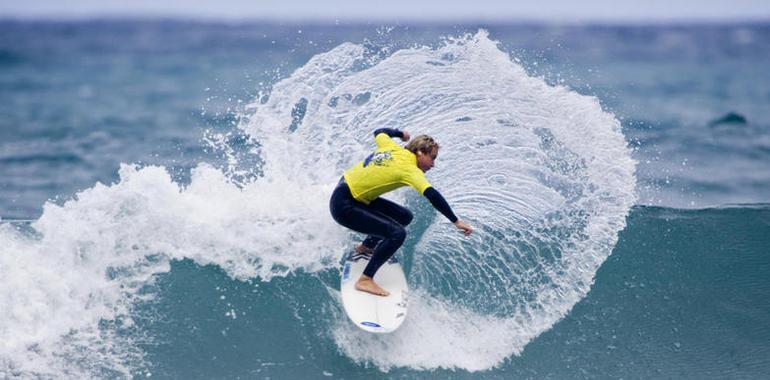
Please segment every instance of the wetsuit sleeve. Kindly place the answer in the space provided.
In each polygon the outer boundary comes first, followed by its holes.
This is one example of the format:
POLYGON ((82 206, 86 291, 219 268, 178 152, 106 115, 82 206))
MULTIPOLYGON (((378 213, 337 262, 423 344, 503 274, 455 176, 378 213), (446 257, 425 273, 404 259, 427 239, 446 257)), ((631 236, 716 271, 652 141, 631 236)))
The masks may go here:
POLYGON ((449 205, 442 195, 432 187, 428 187, 423 194, 430 202, 433 206, 453 223, 455 223, 458 219, 455 215, 451 209, 449 205))
POLYGON ((390 138, 394 137, 403 138, 403 132, 397 129, 387 128, 380 128, 376 130, 375 129, 374 134, 375 138, 378 134, 383 133, 387 134, 390 138))

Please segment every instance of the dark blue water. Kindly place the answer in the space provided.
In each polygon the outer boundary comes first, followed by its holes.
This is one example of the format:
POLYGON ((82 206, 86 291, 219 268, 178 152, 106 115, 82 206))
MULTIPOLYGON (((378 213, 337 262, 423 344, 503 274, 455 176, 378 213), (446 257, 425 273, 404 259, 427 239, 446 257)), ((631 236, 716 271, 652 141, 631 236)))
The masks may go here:
MULTIPOLYGON (((241 102, 251 101, 257 93, 319 54, 345 41, 401 47, 416 43, 439 44, 439 38, 476 30, 476 26, 409 26, 390 28, 362 25, 335 26, 208 24, 150 21, 36 22, 3 22, 0 26, 0 124, 0 177, 0 209, 4 218, 33 218, 40 214, 42 202, 56 196, 66 197, 97 182, 115 180, 115 169, 119 162, 152 162, 175 168, 182 177, 185 169, 205 156, 199 142, 203 129, 228 125, 241 102)), ((742 25, 668 26, 487 26, 492 36, 533 74, 596 97, 621 120, 629 142, 637 149, 640 203, 692 207, 767 201, 770 170, 766 164, 770 150, 770 113, 766 106, 770 98, 770 74, 763 68, 770 64, 769 26, 765 24, 742 25), (718 122, 732 112, 742 117, 743 122, 718 122)))
MULTIPOLYGON (((770 376, 770 207, 770 73, 770 24, 623 26, 483 25, 355 25, 227 24, 166 21, 0 22, 0 299, 0 335, 6 343, 0 350, 0 378, 134 377, 181 378, 356 378, 386 376, 396 378, 554 378, 765 378, 770 376), (174 184, 193 184, 194 170, 201 162, 230 173, 234 168, 259 173, 262 161, 243 153, 255 146, 240 128, 246 103, 270 97, 272 87, 316 56, 349 41, 366 47, 375 60, 414 45, 442 46, 442 39, 476 32, 480 26, 531 76, 597 99, 619 122, 636 164, 637 205, 631 208, 610 255, 596 272, 590 291, 562 319, 522 346, 474 367, 425 359, 418 365, 382 365, 349 353, 350 336, 338 337, 337 321, 345 321, 334 295, 338 276, 331 263, 319 268, 283 263, 291 269, 266 281, 263 275, 239 272, 238 256, 250 257, 237 238, 250 235, 233 227, 195 229, 198 219, 219 218, 200 187, 195 191, 204 201, 176 204, 162 174, 118 175, 121 163, 164 166, 174 184), (179 247, 152 246, 152 242, 177 233, 187 244, 179 247), (152 231, 141 230, 157 221, 194 227, 152 231), (185 220, 174 219, 163 207, 193 209, 185 220), (225 137, 225 144, 206 143, 214 135, 225 137), (206 240, 207 233, 226 238, 206 240), (80 289, 77 278, 90 285, 80 289)), ((402 253, 409 269, 419 260, 413 239, 402 253)), ((417 218, 416 236, 425 232, 432 220, 417 218)), ((417 269, 411 278, 429 282, 417 269)), ((219 189, 220 181, 200 182, 219 189)))

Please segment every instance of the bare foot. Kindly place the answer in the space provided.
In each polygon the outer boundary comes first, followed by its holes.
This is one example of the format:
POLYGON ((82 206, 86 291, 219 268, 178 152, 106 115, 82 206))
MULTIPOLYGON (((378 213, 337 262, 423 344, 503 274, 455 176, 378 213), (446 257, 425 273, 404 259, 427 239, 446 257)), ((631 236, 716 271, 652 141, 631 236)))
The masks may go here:
POLYGON ((373 254, 373 249, 365 246, 363 244, 359 244, 355 249, 357 253, 362 253, 369 254, 369 255, 373 254))
POLYGON ((355 287, 357 290, 380 296, 388 296, 390 293, 375 283, 371 277, 366 276, 362 275, 356 283, 355 287))

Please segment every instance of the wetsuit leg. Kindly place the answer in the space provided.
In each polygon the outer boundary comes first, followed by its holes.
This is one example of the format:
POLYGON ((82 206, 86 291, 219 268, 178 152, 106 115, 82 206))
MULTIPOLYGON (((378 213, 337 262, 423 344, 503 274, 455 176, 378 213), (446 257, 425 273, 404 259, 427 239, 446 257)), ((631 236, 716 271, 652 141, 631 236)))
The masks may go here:
POLYGON ((403 225, 390 217, 379 212, 369 206, 357 201, 353 198, 347 185, 343 183, 338 186, 333 193, 330 202, 330 210, 333 217, 339 224, 358 232, 382 239, 375 249, 373 255, 364 271, 365 276, 373 277, 376 272, 395 252, 403 243, 406 237, 406 231, 403 225))
MULTIPOLYGON (((400 224, 405 227, 410 224, 413 219, 413 215, 411 211, 389 200, 379 197, 372 201, 369 205, 370 208, 395 220, 400 224)), ((379 237, 370 235, 362 243, 362 245, 373 250, 381 240, 379 237)))

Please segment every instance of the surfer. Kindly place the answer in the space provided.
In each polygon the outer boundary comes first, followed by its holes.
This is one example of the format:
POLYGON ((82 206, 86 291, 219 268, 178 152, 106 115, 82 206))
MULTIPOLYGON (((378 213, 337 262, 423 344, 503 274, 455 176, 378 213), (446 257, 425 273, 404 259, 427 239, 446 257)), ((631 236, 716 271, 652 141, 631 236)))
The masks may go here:
POLYGON ((467 235, 473 231, 472 227, 457 218, 444 198, 425 178, 425 173, 433 167, 440 147, 429 135, 417 136, 403 148, 391 138, 396 136, 406 142, 410 140, 409 132, 382 127, 374 132, 377 149, 364 160, 345 172, 330 199, 330 211, 335 221, 345 227, 367 235, 366 239, 355 248, 358 253, 371 254, 369 262, 354 287, 358 290, 386 297, 390 293, 372 281, 376 272, 397 250, 403 243, 406 237, 406 226, 414 219, 411 211, 393 202, 378 196, 390 191, 408 185, 426 197, 435 208, 467 235))

